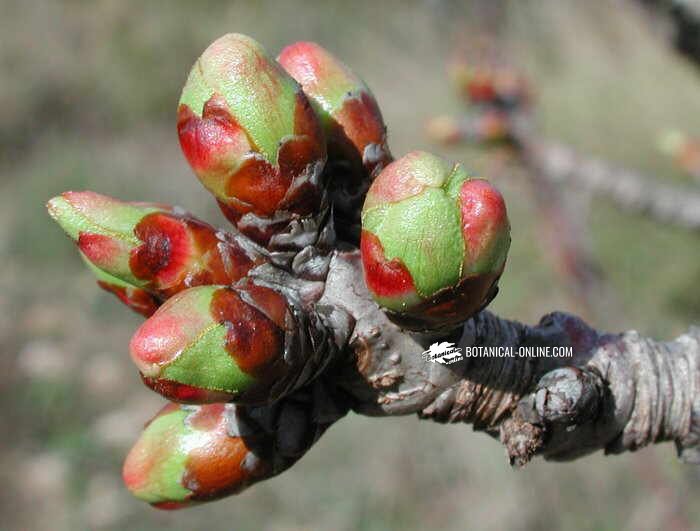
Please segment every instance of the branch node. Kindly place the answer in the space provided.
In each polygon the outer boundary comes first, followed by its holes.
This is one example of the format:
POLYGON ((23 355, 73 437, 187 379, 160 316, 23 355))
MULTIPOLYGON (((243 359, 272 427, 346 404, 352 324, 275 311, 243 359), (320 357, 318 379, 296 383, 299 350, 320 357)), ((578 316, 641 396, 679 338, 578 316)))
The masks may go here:
POLYGON ((525 466, 532 458, 544 445, 545 429, 542 427, 528 422, 521 418, 517 409, 515 414, 500 425, 500 441, 506 448, 507 455, 511 466, 518 468, 525 466))

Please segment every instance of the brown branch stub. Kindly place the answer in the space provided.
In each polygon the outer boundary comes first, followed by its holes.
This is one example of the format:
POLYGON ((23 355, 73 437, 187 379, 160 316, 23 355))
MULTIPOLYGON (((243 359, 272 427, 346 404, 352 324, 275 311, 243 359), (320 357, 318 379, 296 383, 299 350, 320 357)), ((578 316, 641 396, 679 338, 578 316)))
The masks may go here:
POLYGON ((333 256, 322 302, 339 306, 354 318, 355 326, 349 341, 349 355, 336 376, 338 384, 348 395, 352 408, 358 413, 377 416, 414 414, 440 422, 465 422, 502 440, 512 464, 524 465, 536 454, 552 460, 570 460, 601 449, 608 453, 631 451, 652 443, 675 441, 682 460, 699 464, 700 420, 700 328, 694 328, 671 342, 657 342, 632 331, 621 334, 598 333, 576 316, 558 312, 547 315, 535 326, 528 326, 483 312, 467 322, 461 330, 442 337, 406 333, 387 320, 365 290, 357 252, 345 252, 333 256), (453 341, 460 347, 511 347, 516 353, 520 347, 571 347, 572 357, 469 357, 447 366, 424 360, 421 354, 433 341, 453 341))

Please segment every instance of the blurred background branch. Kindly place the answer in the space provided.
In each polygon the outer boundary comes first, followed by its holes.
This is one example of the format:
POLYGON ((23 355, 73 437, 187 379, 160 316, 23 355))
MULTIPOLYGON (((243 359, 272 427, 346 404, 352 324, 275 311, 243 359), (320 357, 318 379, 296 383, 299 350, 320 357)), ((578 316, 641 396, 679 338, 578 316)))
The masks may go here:
POLYGON ((667 17, 670 21, 673 27, 671 39, 676 49, 700 67, 700 3, 696 0, 639 0, 651 10, 656 10, 658 16, 667 17))
MULTIPOLYGON (((229 500, 176 515, 154 511, 131 499, 118 478, 121 462, 143 424, 163 402, 143 387, 128 358, 127 341, 140 321, 93 287, 95 282, 42 209, 46 199, 65 190, 90 188, 125 200, 156 199, 182 205, 216 223, 225 224, 189 170, 177 146, 175 111, 186 71, 202 49, 215 38, 230 31, 248 32, 274 53, 295 40, 315 40, 344 58, 369 83, 382 108, 396 156, 415 148, 435 149, 425 138, 422 123, 436 113, 460 114, 465 106, 450 87, 444 64, 460 39, 492 33, 510 61, 526 72, 536 91, 538 135, 591 156, 656 178, 666 187, 697 187, 691 176, 657 148, 658 133, 674 128, 696 138, 700 133, 700 95, 697 68, 672 49, 637 2, 512 1, 322 2, 223 1, 189 2, 27 2, 11 0, 3 4, 3 44, 0 55, 5 74, 0 89, 0 293, 1 395, 4 408, 0 474, 8 488, 0 492, 0 508, 9 529, 195 529, 200 527, 250 529, 463 529, 609 528, 693 528, 700 519, 700 479, 664 448, 651 447, 609 460, 599 453, 569 464, 536 463, 515 474, 503 463, 503 449, 486 436, 466 436, 464 425, 441 427, 404 417, 381 422, 359 415, 333 426, 293 470, 229 500), (495 13, 489 23, 483 9, 495 13)), ((672 339, 700 320, 700 248, 697 233, 621 211, 612 201, 563 185, 559 193, 576 204, 559 207, 569 220, 574 216, 586 254, 604 282, 601 296, 589 296, 589 312, 547 251, 543 229, 548 228, 531 182, 508 154, 487 153, 472 144, 439 147, 440 154, 462 162, 476 174, 494 178, 507 200, 514 240, 499 294, 491 307, 496 314, 533 323, 553 308, 583 314, 595 329, 638 330, 642 336, 672 339)))

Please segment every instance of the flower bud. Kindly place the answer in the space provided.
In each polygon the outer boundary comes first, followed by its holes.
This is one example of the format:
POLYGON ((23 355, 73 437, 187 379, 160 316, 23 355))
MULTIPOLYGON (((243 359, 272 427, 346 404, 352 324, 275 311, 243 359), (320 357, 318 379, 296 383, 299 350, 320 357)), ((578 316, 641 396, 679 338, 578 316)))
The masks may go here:
POLYGON ((239 435, 236 427, 235 406, 231 404, 213 404, 201 406, 183 406, 172 403, 163 408, 148 424, 139 439, 126 458, 123 469, 123 478, 127 487, 136 497, 163 509, 175 509, 237 493, 253 483, 269 475, 270 465, 251 451, 245 439, 239 435))
POLYGON ((374 96, 364 82, 347 66, 325 49, 313 42, 299 42, 286 47, 278 57, 278 61, 291 76, 300 83, 305 93, 311 100, 321 120, 328 139, 329 159, 336 157, 355 167, 359 166, 363 167, 363 172, 371 175, 377 168, 381 169, 391 158, 386 141, 386 127, 374 96))
POLYGON ((143 289, 131 285, 119 279, 108 274, 94 266, 85 256, 81 254, 83 260, 96 277, 98 286, 117 297, 121 302, 134 311, 146 317, 150 317, 155 312, 162 302, 159 297, 143 289))
MULTIPOLYGON (((262 255, 249 248, 245 248, 235 240, 221 235, 212 227, 187 215, 182 214, 167 206, 144 203, 127 203, 92 192, 67 192, 50 200, 48 204, 49 213, 77 244, 83 257, 94 269, 125 284, 166 298, 190 286, 214 283, 231 283, 242 277, 255 265, 263 261, 262 255)), ((104 283, 115 285, 109 279, 97 278, 104 283)))
POLYGON ((362 213, 362 234, 361 249, 366 282, 375 299, 395 322, 408 329, 427 329, 456 325, 478 312, 495 296, 498 280, 503 270, 510 241, 510 229, 504 201, 499 192, 485 180, 469 178, 463 167, 427 153, 416 151, 408 154, 385 168, 370 187, 362 213))
POLYGON ((328 147, 328 171, 332 177, 331 192, 338 219, 337 228, 342 233, 349 223, 354 223, 359 231, 359 212, 364 195, 372 178, 392 159, 386 140, 386 128, 376 101, 366 84, 348 67, 325 49, 313 42, 299 42, 286 47, 277 59, 288 73, 301 84, 304 91, 311 101, 323 125, 328 147))
POLYGON ((178 132, 182 149, 189 163, 205 187, 218 199, 224 213, 243 232, 264 245, 275 231, 273 215, 280 210, 306 216, 319 208, 323 185, 320 178, 326 156, 325 144, 318 119, 298 84, 268 55, 259 43, 244 35, 228 34, 218 39, 208 47, 194 65, 182 92, 178 110, 178 132))
POLYGON ((146 385, 168 398, 179 402, 204 403, 235 400, 248 403, 267 402, 274 393, 283 391, 280 381, 287 376, 290 368, 284 359, 285 331, 288 310, 285 297, 270 289, 249 282, 242 287, 202 286, 185 290, 168 300, 137 330, 130 343, 131 356, 141 373, 146 385))

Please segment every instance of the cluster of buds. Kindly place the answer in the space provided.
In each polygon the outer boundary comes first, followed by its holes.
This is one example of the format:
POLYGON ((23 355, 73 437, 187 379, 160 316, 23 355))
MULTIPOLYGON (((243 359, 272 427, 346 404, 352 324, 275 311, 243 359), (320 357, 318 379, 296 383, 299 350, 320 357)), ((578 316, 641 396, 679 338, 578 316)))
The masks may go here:
POLYGON ((343 220, 359 209, 357 202, 373 177, 390 159, 384 123, 376 101, 368 88, 348 67, 317 44, 302 42, 287 47, 275 62, 254 39, 231 33, 215 41, 194 64, 182 93, 178 110, 178 131, 181 145, 187 159, 204 186, 215 195, 225 215, 241 232, 257 242, 273 249, 289 247, 294 220, 316 216, 327 207, 327 181, 332 177, 334 181, 332 189, 350 196, 346 204, 336 200, 336 213, 343 220))
POLYGON ((499 64, 494 61, 480 61, 469 62, 461 58, 448 63, 448 74, 456 92, 470 110, 465 116, 458 118, 448 115, 442 115, 429 119, 426 125, 426 132, 429 137, 440 144, 452 144, 462 142, 478 143, 487 145, 500 144, 508 144, 512 145, 517 143, 516 128, 521 126, 522 117, 528 113, 532 104, 532 93, 526 78, 519 72, 512 68, 499 64))
POLYGON ((508 221, 502 196, 485 180, 470 178, 462 167, 418 151, 392 162, 385 129, 377 101, 363 81, 338 59, 315 43, 303 42, 286 47, 275 61, 254 39, 233 33, 215 41, 194 64, 179 100, 177 125, 182 151, 200 181, 212 193, 235 230, 220 231, 176 207, 153 203, 124 202, 91 192, 67 192, 48 201, 48 211, 77 245, 82 256, 102 287, 148 318, 131 338, 130 353, 145 385, 171 401, 147 426, 123 467, 125 483, 136 496, 160 508, 175 508, 235 493, 292 465, 347 408, 328 387, 327 368, 345 352, 354 320, 344 309, 319 304, 332 254, 337 247, 360 247, 368 287, 378 304, 402 327, 414 330, 450 328, 473 316, 495 296, 510 242, 508 221), (317 411, 318 403, 335 404, 331 411, 317 411))

